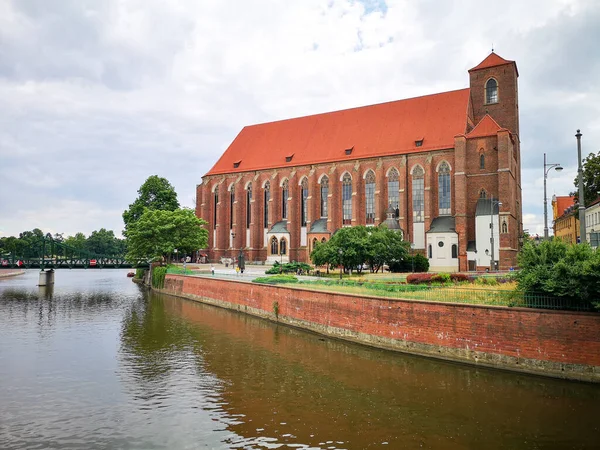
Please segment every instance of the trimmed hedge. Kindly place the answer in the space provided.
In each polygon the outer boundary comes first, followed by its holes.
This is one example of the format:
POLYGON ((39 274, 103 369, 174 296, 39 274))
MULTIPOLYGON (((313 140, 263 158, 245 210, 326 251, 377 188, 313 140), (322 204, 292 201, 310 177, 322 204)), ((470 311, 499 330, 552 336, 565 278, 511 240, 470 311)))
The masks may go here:
POLYGON ((277 276, 263 277, 258 277, 253 280, 254 283, 271 284, 276 284, 297 283, 298 279, 292 275, 275 275, 277 276))

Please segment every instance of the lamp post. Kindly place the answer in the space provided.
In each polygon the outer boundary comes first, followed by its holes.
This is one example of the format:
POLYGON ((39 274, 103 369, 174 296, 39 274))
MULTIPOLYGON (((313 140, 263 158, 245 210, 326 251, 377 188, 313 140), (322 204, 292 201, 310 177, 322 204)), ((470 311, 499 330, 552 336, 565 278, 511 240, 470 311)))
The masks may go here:
POLYGON ((411 249, 411 259, 412 269, 412 273, 414 273, 414 253, 415 243, 411 243, 410 245, 411 249))
POLYGON ((490 239, 491 247, 491 251, 490 272, 494 272, 496 267, 495 260, 494 242, 493 219, 493 213, 494 205, 498 205, 498 207, 502 206, 502 202, 493 199, 493 196, 490 201, 490 231, 491 235, 490 239))
POLYGON ((580 242, 582 243, 586 240, 585 217, 584 191, 583 178, 583 172, 581 150, 581 138, 582 134, 578 128, 576 136, 578 152, 578 174, 579 196, 579 204, 578 211, 579 209, 580 232, 580 242))
POLYGON ((232 259, 231 257, 232 263, 232 268, 235 269, 235 254, 233 253, 234 249, 233 251, 234 246, 235 232, 232 231, 230 234, 231 234, 231 242, 230 247, 232 250, 232 259))
POLYGON ((342 280, 342 266, 343 268, 342 260, 343 250, 344 249, 340 248, 338 250, 339 257, 340 273, 340 280, 342 280))
POLYGON ((563 169, 560 164, 548 164, 546 161, 546 153, 544 153, 544 239, 547 240, 549 236, 548 235, 548 228, 547 205, 547 191, 546 189, 548 172, 553 168, 557 171, 562 171, 563 169))
POLYGON ((175 258, 175 264, 177 264, 178 260, 177 253, 178 255, 178 249, 175 248, 174 250, 175 258))

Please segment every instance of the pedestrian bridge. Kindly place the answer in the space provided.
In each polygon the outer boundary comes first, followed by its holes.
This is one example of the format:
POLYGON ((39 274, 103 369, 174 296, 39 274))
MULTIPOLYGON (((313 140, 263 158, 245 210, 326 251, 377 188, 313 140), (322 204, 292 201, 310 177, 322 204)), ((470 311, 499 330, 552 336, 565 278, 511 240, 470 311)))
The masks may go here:
POLYGON ((106 255, 98 254, 70 246, 55 240, 49 234, 30 245, 10 250, 6 252, 0 251, 0 268, 38 268, 43 271, 47 269, 104 269, 141 267, 149 267, 148 261, 127 261, 124 254, 106 255))

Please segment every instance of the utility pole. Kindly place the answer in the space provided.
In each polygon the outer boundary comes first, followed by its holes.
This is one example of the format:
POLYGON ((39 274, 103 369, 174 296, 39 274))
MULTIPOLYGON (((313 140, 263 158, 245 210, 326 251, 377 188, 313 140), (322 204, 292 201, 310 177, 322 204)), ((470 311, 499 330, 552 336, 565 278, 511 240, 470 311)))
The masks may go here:
POLYGON ((578 207, 580 226, 580 242, 582 243, 586 241, 585 211, 584 196, 583 169, 582 165, 581 144, 581 138, 582 134, 578 128, 576 136, 578 152, 578 173, 579 195, 579 209, 578 207))

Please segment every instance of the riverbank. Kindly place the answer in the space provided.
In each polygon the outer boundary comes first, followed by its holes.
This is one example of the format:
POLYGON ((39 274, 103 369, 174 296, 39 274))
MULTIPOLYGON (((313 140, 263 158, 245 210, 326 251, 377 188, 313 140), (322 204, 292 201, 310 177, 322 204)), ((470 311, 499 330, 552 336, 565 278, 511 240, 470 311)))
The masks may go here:
POLYGON ((162 292, 173 295, 238 311, 329 336, 381 348, 459 362, 567 379, 594 382, 600 382, 600 314, 591 313, 444 303, 438 302, 382 298, 311 290, 288 286, 266 286, 245 281, 167 274, 162 292))
POLYGON ((5 278, 17 276, 25 274, 25 271, 23 270, 4 269, 0 269, 0 278, 5 278))

